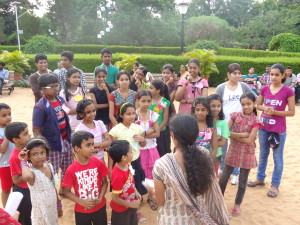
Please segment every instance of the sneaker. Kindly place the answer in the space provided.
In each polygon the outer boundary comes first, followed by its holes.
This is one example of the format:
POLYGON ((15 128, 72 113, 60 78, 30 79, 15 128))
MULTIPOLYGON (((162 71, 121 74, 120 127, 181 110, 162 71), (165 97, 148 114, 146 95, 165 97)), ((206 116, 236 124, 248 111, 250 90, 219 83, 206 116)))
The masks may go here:
POLYGON ((238 182, 239 176, 237 175, 232 175, 231 182, 229 182, 233 185, 234 185, 238 184, 239 180, 238 182))

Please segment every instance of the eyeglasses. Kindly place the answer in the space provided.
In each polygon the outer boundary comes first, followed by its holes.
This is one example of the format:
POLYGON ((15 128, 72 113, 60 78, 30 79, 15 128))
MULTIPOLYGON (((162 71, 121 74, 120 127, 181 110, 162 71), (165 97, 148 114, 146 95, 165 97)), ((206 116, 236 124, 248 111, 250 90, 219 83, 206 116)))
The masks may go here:
POLYGON ((49 89, 59 89, 59 86, 47 86, 45 87, 42 88, 49 89))

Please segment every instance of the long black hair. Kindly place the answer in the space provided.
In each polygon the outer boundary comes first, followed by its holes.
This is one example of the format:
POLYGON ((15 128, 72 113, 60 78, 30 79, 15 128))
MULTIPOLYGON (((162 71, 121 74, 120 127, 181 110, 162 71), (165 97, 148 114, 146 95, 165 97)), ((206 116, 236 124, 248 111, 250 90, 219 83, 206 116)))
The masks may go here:
MULTIPOLYGON (((68 102, 70 98, 71 94, 69 91, 69 89, 71 86, 71 85, 68 79, 69 78, 75 73, 79 73, 80 75, 80 71, 78 69, 74 68, 71 68, 67 70, 66 76, 66 80, 64 90, 66 98, 66 102, 68 102)), ((80 81, 78 86, 81 87, 81 83, 80 81)))
MULTIPOLYGON (((159 90, 159 94, 163 97, 167 99, 171 103, 169 92, 169 90, 166 84, 164 84, 162 80, 154 80, 150 83, 155 87, 155 89, 159 90)), ((169 115, 170 117, 173 113, 172 107, 169 107, 169 115)))
POLYGON ((199 130, 195 116, 184 114, 178 114, 173 117, 170 123, 170 129, 181 148, 183 153, 184 162, 185 170, 186 168, 187 181, 189 188, 193 196, 204 195, 211 185, 211 179, 213 175, 214 171, 213 165, 210 156, 209 152, 203 147, 197 147, 195 144, 196 139, 198 136, 199 130))
POLYGON ((223 102, 221 96, 217 94, 212 94, 208 96, 208 102, 210 106, 211 102, 215 100, 220 101, 221 105, 221 110, 218 115, 218 119, 220 120, 224 120, 225 118, 225 116, 223 110, 223 102))
POLYGON ((207 107, 208 113, 208 115, 206 117, 206 121, 207 127, 211 128, 214 127, 214 122, 213 117, 211 113, 210 106, 208 100, 208 98, 204 96, 199 96, 195 98, 192 105, 191 112, 194 116, 195 112, 195 109, 198 104, 202 104, 206 109, 207 107))

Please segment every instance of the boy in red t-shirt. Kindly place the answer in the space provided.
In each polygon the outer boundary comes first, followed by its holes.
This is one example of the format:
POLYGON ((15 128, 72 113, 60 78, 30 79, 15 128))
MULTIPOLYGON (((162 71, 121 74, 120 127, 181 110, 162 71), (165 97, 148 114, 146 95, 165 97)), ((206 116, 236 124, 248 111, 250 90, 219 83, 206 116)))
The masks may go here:
POLYGON ((109 171, 103 162, 95 157, 91 157, 94 150, 94 135, 86 131, 78 131, 73 134, 71 140, 72 146, 76 155, 76 161, 73 162, 67 170, 62 183, 64 190, 65 197, 75 202, 75 220, 77 225, 107 225, 106 204, 105 194, 108 186, 107 177, 109 171), (75 194, 70 191, 73 186, 75 194))
POLYGON ((30 136, 27 124, 20 122, 13 122, 8 125, 5 130, 5 135, 8 140, 15 144, 15 148, 12 152, 9 160, 10 168, 12 179, 14 184, 13 189, 14 192, 20 192, 23 194, 23 198, 18 208, 19 213, 20 211, 19 222, 23 225, 31 225, 31 209, 32 207, 30 197, 30 192, 26 181, 23 180, 22 175, 22 164, 19 159, 18 156, 20 152, 29 140, 30 136))
POLYGON ((112 171, 112 177, 111 181, 112 191, 112 200, 110 204, 112 210, 111 225, 138 225, 137 208, 140 206, 141 196, 135 187, 135 184, 133 176, 134 175, 134 171, 130 165, 132 158, 132 151, 129 142, 125 140, 117 140, 112 143, 109 149, 109 154, 112 159, 116 163, 112 171))

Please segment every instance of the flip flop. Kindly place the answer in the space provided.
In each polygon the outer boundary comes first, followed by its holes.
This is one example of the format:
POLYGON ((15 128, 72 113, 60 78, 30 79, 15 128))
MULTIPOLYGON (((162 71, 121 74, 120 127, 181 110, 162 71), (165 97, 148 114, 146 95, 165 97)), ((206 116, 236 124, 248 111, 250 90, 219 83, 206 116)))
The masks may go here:
POLYGON ((231 215, 234 217, 237 217, 241 215, 241 209, 239 208, 233 208, 232 211, 231 215))
POLYGON ((247 186, 250 187, 262 186, 266 186, 265 185, 264 181, 258 182, 260 183, 256 183, 253 181, 249 181, 251 182, 248 182, 247 186))
POLYGON ((151 209, 154 211, 158 209, 158 205, 157 204, 154 200, 150 199, 147 199, 147 201, 149 204, 151 209))
POLYGON ((137 214, 138 221, 139 223, 144 224, 147 222, 146 218, 142 215, 141 211, 137 211, 136 216, 137 214))
POLYGON ((278 188, 277 190, 270 190, 267 194, 268 197, 273 198, 277 197, 279 193, 279 192, 278 188))

